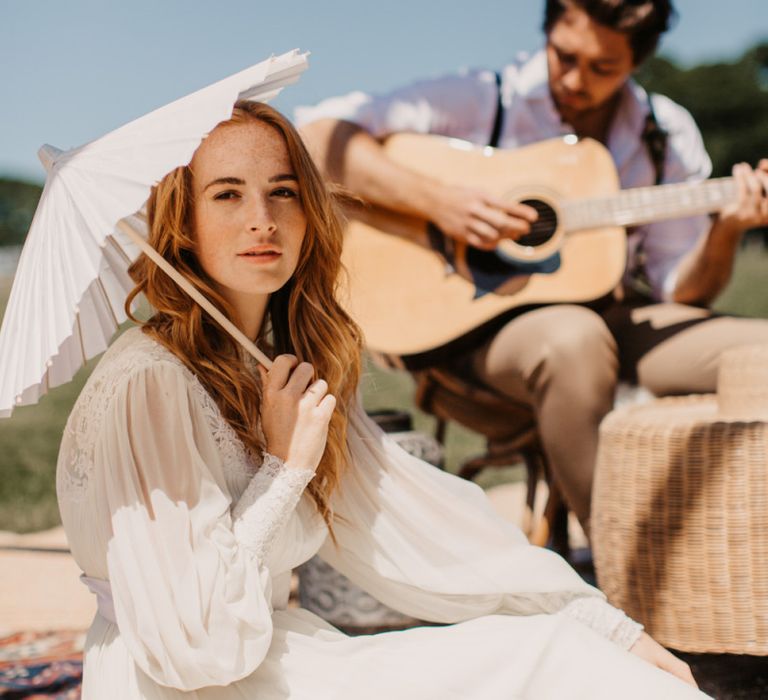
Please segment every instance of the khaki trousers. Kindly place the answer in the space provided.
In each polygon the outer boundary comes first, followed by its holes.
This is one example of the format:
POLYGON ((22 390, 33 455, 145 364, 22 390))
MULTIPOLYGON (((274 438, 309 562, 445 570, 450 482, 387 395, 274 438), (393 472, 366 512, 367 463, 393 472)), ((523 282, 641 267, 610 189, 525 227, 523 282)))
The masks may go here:
POLYGON ((506 323, 492 338, 470 356, 468 368, 476 379, 517 401, 532 406, 537 417, 541 440, 554 477, 568 504, 588 533, 591 493, 600 422, 613 406, 615 390, 620 376, 637 382, 657 395, 715 392, 719 356, 725 349, 747 343, 768 342, 768 320, 717 316, 705 309, 670 303, 639 306, 616 303, 601 313, 576 305, 555 305, 527 312, 506 323))

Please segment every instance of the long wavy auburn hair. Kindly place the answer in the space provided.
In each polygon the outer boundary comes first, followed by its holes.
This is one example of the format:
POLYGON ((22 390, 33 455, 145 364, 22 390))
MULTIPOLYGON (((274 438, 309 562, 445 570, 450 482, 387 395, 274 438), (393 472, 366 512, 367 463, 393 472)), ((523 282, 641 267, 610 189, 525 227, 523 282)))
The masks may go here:
MULTIPOLYGON (((317 376, 326 380, 338 403, 331 420, 325 452, 308 490, 329 529, 333 521, 329 499, 349 461, 346 441, 348 413, 360 375, 361 334, 335 297, 341 267, 342 229, 336 198, 326 187, 298 133, 284 116, 264 103, 240 101, 235 105, 232 116, 216 128, 258 121, 273 127, 284 139, 298 182, 307 225, 297 266, 290 280, 270 297, 265 321, 258 343, 272 355, 290 353, 314 366, 317 376)), ((126 300, 127 313, 136 295, 143 293, 155 312, 143 325, 143 331, 171 350, 198 378, 247 449, 258 455, 264 448, 259 427, 260 386, 244 352, 235 341, 144 254, 128 270, 136 284, 126 300)), ((190 166, 177 167, 153 188, 147 204, 149 243, 232 320, 235 312, 200 266, 196 254, 192 178, 190 166)))

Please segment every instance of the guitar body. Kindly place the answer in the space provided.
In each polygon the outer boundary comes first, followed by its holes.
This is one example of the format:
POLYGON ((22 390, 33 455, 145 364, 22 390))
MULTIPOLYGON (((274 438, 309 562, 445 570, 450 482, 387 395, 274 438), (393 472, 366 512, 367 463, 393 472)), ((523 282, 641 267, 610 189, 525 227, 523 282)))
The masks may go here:
POLYGON ((566 232, 559 213, 561 205, 570 200, 607 196, 619 191, 618 177, 610 153, 595 140, 556 139, 509 151, 477 147, 457 140, 431 136, 400 134, 385 141, 387 155, 410 169, 451 184, 475 187, 503 200, 535 202, 541 219, 553 222, 547 233, 529 238, 530 245, 504 244, 498 252, 484 253, 427 233, 427 222, 372 208, 357 212, 346 228, 343 259, 348 275, 340 294, 343 305, 364 331, 366 345, 375 351, 402 356, 423 355, 454 341, 495 318, 517 308, 544 304, 589 302, 612 292, 623 274, 626 256, 626 237, 621 226, 566 232))

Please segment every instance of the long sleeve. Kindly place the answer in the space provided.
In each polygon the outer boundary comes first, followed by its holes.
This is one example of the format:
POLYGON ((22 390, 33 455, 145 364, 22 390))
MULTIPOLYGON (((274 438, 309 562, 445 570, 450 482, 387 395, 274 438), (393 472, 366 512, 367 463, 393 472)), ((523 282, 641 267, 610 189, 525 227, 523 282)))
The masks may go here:
POLYGON ((274 465, 253 477, 233 515, 231 499, 227 494, 221 440, 211 429, 211 406, 201 402, 200 389, 184 369, 173 363, 160 361, 125 378, 108 407, 96 448, 96 463, 104 466, 104 497, 110 509, 112 530, 107 552, 107 564, 117 622, 122 638, 139 667, 159 684, 186 690, 207 686, 228 684, 253 672, 264 658, 272 639, 270 575, 263 561, 275 533, 295 507, 306 483, 274 465))
POLYGON ((276 535, 296 506, 304 490, 316 473, 310 469, 288 469, 282 460, 268 453, 264 453, 262 465, 251 481, 233 510, 235 538, 257 557, 263 560, 269 552, 276 535))
POLYGON ((554 552, 531 546, 520 530, 497 516, 479 487, 440 471, 403 451, 359 411, 351 421, 349 442, 353 466, 346 475, 333 505, 339 516, 334 526, 338 547, 328 540, 319 553, 326 561, 389 606, 416 617, 437 622, 454 622, 488 614, 526 614, 564 612, 625 646, 634 642, 641 628, 626 629, 626 616, 605 602, 603 594, 587 584, 554 552), (572 604, 584 598, 585 604, 572 604), (617 629, 624 624, 624 635, 617 629))

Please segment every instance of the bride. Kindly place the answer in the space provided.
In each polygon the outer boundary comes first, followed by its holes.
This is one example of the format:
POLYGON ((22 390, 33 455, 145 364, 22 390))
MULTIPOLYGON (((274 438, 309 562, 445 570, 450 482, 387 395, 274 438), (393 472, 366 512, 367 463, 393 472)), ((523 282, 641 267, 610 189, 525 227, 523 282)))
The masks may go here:
POLYGON ((365 416, 354 398, 360 367, 360 333, 334 299, 342 239, 334 204, 295 130, 281 114, 263 104, 243 102, 204 140, 188 166, 175 169, 154 188, 148 204, 149 243, 221 308, 248 337, 271 349, 275 360, 269 372, 259 367, 209 317, 144 256, 130 268, 136 285, 126 304, 143 292, 155 312, 148 322, 123 334, 103 357, 76 403, 63 436, 57 476, 60 510, 73 553, 99 606, 86 640, 83 699, 334 698, 668 698, 700 697, 687 666, 662 648, 551 552, 530 546, 520 531, 496 517, 479 488, 430 467, 392 444, 365 416), (350 639, 308 611, 287 608, 291 570, 318 552, 325 560, 392 608, 442 625, 350 639))

